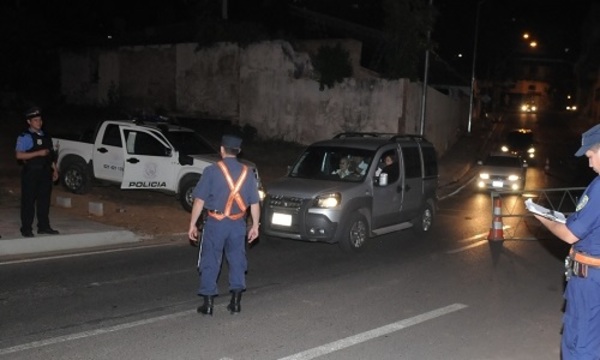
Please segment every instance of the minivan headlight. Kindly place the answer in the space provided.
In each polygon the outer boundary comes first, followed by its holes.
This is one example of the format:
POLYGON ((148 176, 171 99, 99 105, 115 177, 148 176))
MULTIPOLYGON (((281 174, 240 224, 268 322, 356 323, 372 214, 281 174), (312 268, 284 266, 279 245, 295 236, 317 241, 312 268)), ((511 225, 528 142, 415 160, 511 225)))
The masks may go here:
POLYGON ((329 193, 331 194, 327 194, 321 195, 316 197, 315 202, 315 206, 321 208, 331 208, 339 206, 341 202, 341 194, 339 193, 329 193))

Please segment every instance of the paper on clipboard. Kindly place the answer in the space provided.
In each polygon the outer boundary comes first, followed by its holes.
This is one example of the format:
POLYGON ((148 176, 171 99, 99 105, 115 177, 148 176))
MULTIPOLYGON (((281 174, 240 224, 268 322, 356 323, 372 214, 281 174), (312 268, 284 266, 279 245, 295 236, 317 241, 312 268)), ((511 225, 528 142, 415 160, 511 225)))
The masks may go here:
POLYGON ((531 198, 530 198, 525 201, 525 205, 528 210, 533 213, 544 217, 557 222, 564 223, 566 222, 566 217, 562 212, 551 210, 533 202, 531 198))

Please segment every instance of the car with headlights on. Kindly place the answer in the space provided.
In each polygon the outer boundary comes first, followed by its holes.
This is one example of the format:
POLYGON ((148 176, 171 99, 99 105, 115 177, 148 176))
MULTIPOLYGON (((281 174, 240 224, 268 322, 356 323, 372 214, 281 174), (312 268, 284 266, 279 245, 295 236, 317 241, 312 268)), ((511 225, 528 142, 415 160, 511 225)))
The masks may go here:
POLYGON ((437 201, 438 172, 436 151, 431 143, 419 135, 360 133, 339 133, 335 138, 316 142, 309 146, 289 168, 288 174, 267 186, 262 208, 261 235, 262 239, 277 238, 315 242, 338 243, 343 250, 358 251, 371 237, 410 228, 418 233, 430 231, 432 225, 437 201))
POLYGON ((536 113, 538 110, 538 108, 536 104, 532 102, 524 102, 520 107, 520 111, 523 113, 536 113))
POLYGON ((527 170, 528 164, 520 157, 515 155, 499 153, 492 153, 483 160, 478 161, 478 175, 475 183, 478 189, 483 190, 505 190, 516 191, 523 190, 525 186, 527 170))
POLYGON ((535 160, 536 151, 533 131, 528 128, 520 128, 509 131, 501 145, 501 151, 507 154, 516 155, 527 161, 528 163, 533 164, 535 160))

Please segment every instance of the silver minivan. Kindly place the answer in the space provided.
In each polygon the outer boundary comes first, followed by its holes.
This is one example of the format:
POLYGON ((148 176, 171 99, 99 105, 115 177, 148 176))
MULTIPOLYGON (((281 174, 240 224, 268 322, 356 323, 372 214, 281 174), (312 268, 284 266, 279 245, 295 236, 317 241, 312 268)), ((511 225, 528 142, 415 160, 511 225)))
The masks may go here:
POLYGON ((359 250, 370 237, 408 228, 421 232, 429 231, 432 225, 437 203, 436 191, 438 184, 437 154, 432 144, 420 136, 377 133, 342 133, 331 139, 317 142, 309 146, 290 168, 287 175, 267 186, 265 199, 262 208, 261 236, 317 242, 338 243, 345 251, 359 250))

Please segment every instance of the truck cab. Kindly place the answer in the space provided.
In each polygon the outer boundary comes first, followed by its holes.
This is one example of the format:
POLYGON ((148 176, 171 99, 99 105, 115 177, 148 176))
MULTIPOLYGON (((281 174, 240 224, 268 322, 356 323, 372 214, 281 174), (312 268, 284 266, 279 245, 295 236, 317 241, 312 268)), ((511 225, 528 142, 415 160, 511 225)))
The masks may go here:
MULTIPOLYGON (((191 194, 206 167, 220 160, 219 152, 206 140, 192 129, 165 122, 144 123, 127 120, 112 120, 101 122, 91 145, 59 138, 54 139, 57 152, 62 184, 72 193, 84 193, 90 190, 93 179, 120 185, 120 189, 149 189, 175 194, 185 210, 191 211, 193 201, 191 194)), ((257 168, 252 162, 241 160, 249 165, 260 184, 257 168)))

